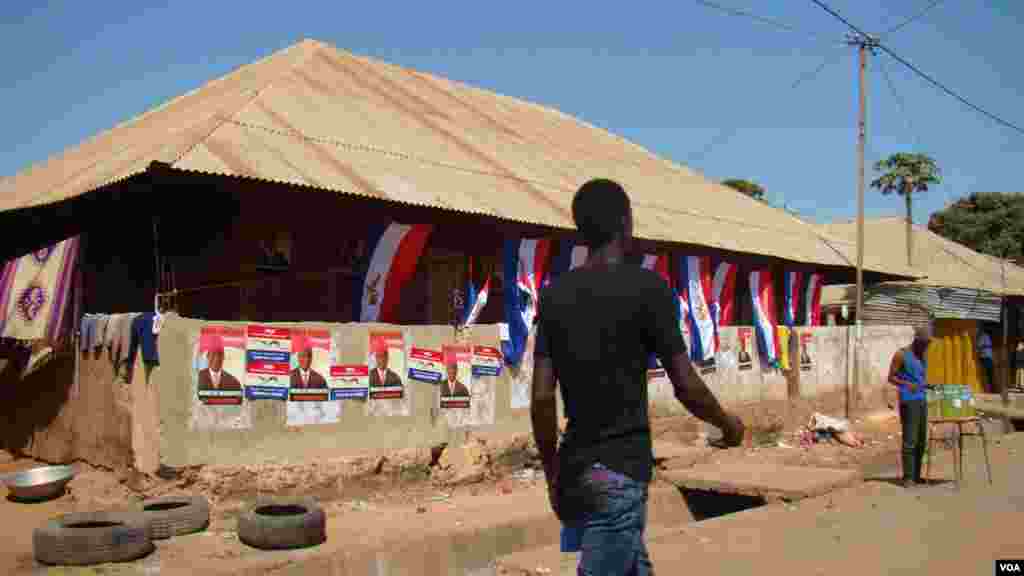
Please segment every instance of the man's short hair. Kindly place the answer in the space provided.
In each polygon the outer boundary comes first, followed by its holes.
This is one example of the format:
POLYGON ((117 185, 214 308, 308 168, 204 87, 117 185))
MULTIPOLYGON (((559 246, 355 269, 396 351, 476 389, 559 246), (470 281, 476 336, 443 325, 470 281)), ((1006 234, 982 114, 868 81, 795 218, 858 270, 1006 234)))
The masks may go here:
POLYGON ((625 232, 625 218, 630 214, 630 200, 622 186, 610 179, 593 179, 581 186, 575 195, 572 204, 572 213, 576 226, 586 245, 593 249, 599 248, 609 243, 617 236, 625 232))

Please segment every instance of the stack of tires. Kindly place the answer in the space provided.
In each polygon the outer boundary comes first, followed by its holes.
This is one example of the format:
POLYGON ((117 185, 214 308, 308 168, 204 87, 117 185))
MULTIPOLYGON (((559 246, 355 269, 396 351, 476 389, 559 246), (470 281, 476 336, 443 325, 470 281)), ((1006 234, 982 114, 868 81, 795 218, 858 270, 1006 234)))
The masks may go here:
MULTIPOLYGON (((154 541, 200 532, 209 526, 210 504, 203 496, 173 496, 143 501, 137 508, 125 511, 92 512, 69 514, 55 518, 36 530, 33 535, 34 556, 39 563, 50 565, 87 565, 138 560, 155 551, 154 541)), ((292 499, 261 499, 238 519, 238 540, 252 547, 267 550, 303 548, 318 545, 326 541, 326 518, 323 509, 311 498, 292 499)))

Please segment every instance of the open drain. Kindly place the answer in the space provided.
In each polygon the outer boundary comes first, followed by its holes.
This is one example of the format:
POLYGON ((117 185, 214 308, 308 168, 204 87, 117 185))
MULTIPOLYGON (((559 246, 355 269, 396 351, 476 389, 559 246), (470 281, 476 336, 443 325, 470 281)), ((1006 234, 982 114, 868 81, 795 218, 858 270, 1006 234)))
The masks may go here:
POLYGON ((685 502, 695 521, 702 521, 764 506, 768 502, 762 497, 723 493, 715 491, 680 488, 685 502))

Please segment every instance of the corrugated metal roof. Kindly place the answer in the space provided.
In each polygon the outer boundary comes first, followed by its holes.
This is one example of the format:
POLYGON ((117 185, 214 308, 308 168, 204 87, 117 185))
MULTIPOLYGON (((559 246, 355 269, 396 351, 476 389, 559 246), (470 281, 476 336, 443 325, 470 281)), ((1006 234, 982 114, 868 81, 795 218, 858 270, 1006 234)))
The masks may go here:
MULTIPOLYGON (((927 286, 922 284, 895 282, 886 282, 870 286, 866 289, 864 299, 864 322, 893 324, 921 322, 922 315, 943 319, 969 319, 999 322, 1001 314, 1002 296, 988 291, 965 288, 927 286)), ((834 285, 823 287, 821 300, 823 308, 845 304, 854 306, 856 285, 834 285)))
MULTIPOLYGON (((592 177, 610 177, 624 184, 634 201, 637 237, 650 240, 695 244, 822 265, 851 266, 855 257, 854 243, 824 234, 820 229, 661 158, 628 141, 552 109, 344 52, 314 40, 307 40, 233 72, 0 183, 0 211, 39 206, 74 197, 144 171, 155 160, 181 170, 309 186, 351 194, 486 215, 566 229, 573 227, 569 205, 576 187, 592 177)), ((866 258, 865 269, 910 278, 921 277, 912 269, 873 254, 866 258)))
MULTIPOLYGON (((975 289, 1000 294, 1024 295, 1024 268, 972 250, 962 245, 942 237, 921 226, 914 224, 912 228, 914 267, 924 273, 925 277, 916 283, 932 286, 975 289)), ((906 263, 906 219, 897 217, 883 218, 865 220, 865 252, 893 266, 906 263)), ((856 221, 845 221, 823 225, 823 229, 832 235, 856 241, 856 221)))

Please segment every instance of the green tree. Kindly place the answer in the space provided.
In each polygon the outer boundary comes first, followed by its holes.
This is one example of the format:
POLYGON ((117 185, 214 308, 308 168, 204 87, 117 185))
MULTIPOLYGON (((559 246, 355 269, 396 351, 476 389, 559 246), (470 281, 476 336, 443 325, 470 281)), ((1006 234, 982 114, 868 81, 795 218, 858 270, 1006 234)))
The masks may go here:
POLYGON ((740 179, 727 179, 721 183, 753 198, 764 202, 766 199, 765 195, 766 193, 764 188, 758 184, 751 181, 740 179))
POLYGON ((940 184, 939 170, 934 160, 924 154, 904 153, 896 153, 883 160, 877 162, 873 168, 881 175, 870 183, 872 187, 880 190, 884 196, 894 193, 904 197, 906 209, 906 240, 908 264, 912 266, 912 196, 927 191, 931 185, 940 184))
POLYGON ((932 232, 968 247, 975 251, 996 257, 1018 260, 1024 256, 1024 193, 974 193, 953 203, 942 210, 935 213, 929 218, 928 227, 932 232))

